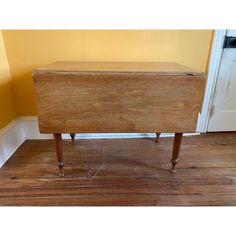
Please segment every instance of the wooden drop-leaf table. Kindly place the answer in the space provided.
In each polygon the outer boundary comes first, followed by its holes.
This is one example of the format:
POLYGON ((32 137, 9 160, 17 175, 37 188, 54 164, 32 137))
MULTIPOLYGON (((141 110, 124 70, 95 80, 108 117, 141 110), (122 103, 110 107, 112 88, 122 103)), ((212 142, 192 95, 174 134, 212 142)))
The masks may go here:
POLYGON ((172 165, 170 170, 173 172, 178 161, 179 152, 183 133, 195 132, 198 115, 200 111, 202 97, 204 89, 205 76, 204 73, 196 71, 176 63, 166 62, 93 62, 59 61, 34 70, 33 73, 33 85, 34 85, 39 127, 40 133, 53 133, 56 144, 56 151, 60 175, 63 175, 63 165, 64 167, 63 154, 62 133, 70 133, 73 143, 76 133, 102 133, 107 132, 112 133, 133 132, 156 132, 157 135, 156 142, 158 142, 160 133, 175 133, 173 152, 171 160, 172 165))

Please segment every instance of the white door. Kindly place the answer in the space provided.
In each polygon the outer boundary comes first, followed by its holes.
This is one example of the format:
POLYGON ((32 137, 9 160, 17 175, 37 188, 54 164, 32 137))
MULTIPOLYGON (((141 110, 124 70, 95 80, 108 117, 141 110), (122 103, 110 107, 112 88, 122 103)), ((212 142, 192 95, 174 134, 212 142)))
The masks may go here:
MULTIPOLYGON (((208 126, 208 131, 236 131, 236 39, 232 38, 230 48, 224 48, 223 52, 219 71, 217 81, 216 87, 214 95, 213 104, 211 108, 211 113, 208 126)), ((236 37, 236 30, 227 30, 227 36, 236 37)))

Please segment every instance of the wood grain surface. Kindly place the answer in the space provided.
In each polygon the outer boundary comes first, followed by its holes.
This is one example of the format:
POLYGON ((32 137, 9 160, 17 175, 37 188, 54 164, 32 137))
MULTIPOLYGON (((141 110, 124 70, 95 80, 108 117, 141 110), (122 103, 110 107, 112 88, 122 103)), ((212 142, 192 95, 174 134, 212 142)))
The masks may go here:
POLYGON ((175 132, 179 133, 190 132, 194 132, 196 128, 196 123, 200 109, 205 77, 202 74, 175 63, 104 63, 58 62, 32 72, 33 77, 39 121, 39 126, 41 133, 61 133, 65 132, 69 133, 86 132, 175 132))
POLYGON ((125 73, 130 72, 135 73, 133 72, 141 73, 139 72, 150 73, 154 73, 157 75, 184 75, 188 74, 199 75, 205 75, 202 72, 195 70, 174 62, 116 62, 94 61, 57 61, 52 63, 36 69, 34 72, 46 73, 65 72, 99 72, 103 73, 112 72, 116 72, 125 73))
POLYGON ((55 163, 55 145, 53 140, 27 140, 6 163, 0 170, 0 206, 12 206, 21 205, 28 206, 41 205, 88 206, 106 205, 131 206, 173 206, 177 205, 190 206, 208 205, 223 206, 236 205, 236 133, 215 133, 189 137, 183 137, 180 155, 181 161, 178 165, 178 171, 174 174, 170 174, 168 170, 170 158, 172 151, 173 138, 161 138, 160 143, 156 144, 155 139, 80 140, 76 140, 73 146, 70 140, 64 140, 64 152, 66 163, 64 169, 66 176, 62 178, 58 176, 58 169, 55 163))

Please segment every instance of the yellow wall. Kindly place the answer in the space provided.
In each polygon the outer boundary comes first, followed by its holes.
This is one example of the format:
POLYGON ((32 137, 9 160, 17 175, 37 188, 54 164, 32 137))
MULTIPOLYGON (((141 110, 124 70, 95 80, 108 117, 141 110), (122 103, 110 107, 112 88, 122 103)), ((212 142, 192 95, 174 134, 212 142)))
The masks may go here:
POLYGON ((191 31, 172 30, 162 31, 163 30, 149 31, 96 31, 92 30, 86 31, 67 31, 63 30, 59 31, 20 31, 5 31, 4 29, 3 34, 5 45, 13 79, 13 88, 16 107, 18 115, 36 115, 31 78, 31 70, 37 67, 58 60, 88 60, 131 61, 173 61, 178 62, 198 70, 206 71, 211 43, 213 31, 210 30, 206 31, 189 30, 191 31))
POLYGON ((14 105, 12 96, 11 83, 12 81, 10 71, 6 54, 1 30, 0 32, 0 129, 2 128, 15 118, 16 118, 16 113, 14 105))

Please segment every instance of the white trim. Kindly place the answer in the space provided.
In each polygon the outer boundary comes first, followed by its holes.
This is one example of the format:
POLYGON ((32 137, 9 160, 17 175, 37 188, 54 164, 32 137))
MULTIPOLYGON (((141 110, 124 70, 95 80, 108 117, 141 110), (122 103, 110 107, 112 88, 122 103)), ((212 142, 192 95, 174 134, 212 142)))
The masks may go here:
POLYGON ((4 166, 3 165, 19 147, 25 140, 24 135, 24 131, 22 128, 20 119, 16 119, 9 124, 7 126, 0 130, 0 167, 4 166))
MULTIPOLYGON (((26 139, 51 139, 53 138, 52 134, 40 134, 38 127, 38 121, 37 117, 31 116, 26 117, 22 117, 18 118, 7 125, 7 126, 0 130, 0 167, 4 166, 3 165, 17 149, 26 139)), ((131 138, 154 138, 156 137, 155 133, 79 133, 76 135, 76 139, 110 139, 131 138)), ((172 137, 175 135, 172 133, 162 133, 160 137, 172 137)), ((186 136, 199 135, 199 133, 187 133, 183 135, 186 136)), ((70 139, 69 134, 63 134, 63 139, 70 139)))
POLYGON ((9 130, 13 129, 13 128, 20 120, 20 118, 16 118, 16 119, 7 124, 7 125, 0 130, 0 137, 6 134, 9 130))
POLYGON ((36 116, 25 116, 20 118, 22 127, 23 127, 25 140, 26 139, 51 139, 53 138, 52 134, 40 134, 38 126, 38 120, 36 116))
POLYGON ((212 46, 208 72, 208 76, 206 86, 205 92, 202 109, 201 115, 198 121, 198 127, 197 131, 200 132, 207 132, 210 115, 211 108, 213 100, 216 84, 218 74, 222 56, 223 48, 224 37, 226 34, 226 30, 216 30, 214 34, 214 37, 212 46))

